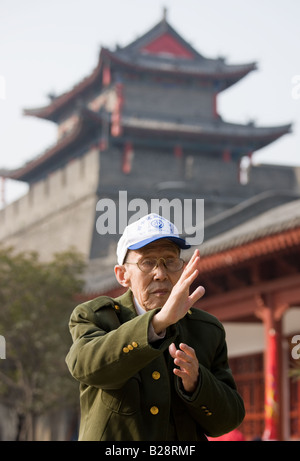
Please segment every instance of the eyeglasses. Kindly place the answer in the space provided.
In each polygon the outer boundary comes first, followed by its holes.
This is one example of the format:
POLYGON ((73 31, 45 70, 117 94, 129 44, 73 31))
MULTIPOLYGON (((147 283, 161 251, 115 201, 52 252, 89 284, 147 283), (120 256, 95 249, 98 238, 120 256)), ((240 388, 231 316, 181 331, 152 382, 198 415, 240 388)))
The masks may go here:
POLYGON ((184 263, 184 260, 180 258, 145 258, 143 259, 142 259, 137 262, 126 262, 123 264, 133 264, 137 265, 140 270, 145 273, 149 273, 153 271, 156 267, 158 267, 160 261, 162 260, 165 267, 169 272, 176 272, 180 271, 183 267, 184 263))

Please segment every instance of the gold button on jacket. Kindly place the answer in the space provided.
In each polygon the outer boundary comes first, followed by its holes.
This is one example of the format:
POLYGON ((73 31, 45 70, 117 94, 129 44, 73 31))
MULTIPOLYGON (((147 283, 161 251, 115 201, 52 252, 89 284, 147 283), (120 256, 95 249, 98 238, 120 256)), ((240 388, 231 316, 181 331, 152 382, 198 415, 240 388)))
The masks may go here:
POLYGON ((155 380, 161 379, 160 378, 160 373, 158 371, 154 371, 152 374, 152 378, 155 380))
POLYGON ((156 415, 159 413, 159 410, 157 406, 152 406, 150 409, 151 414, 156 415))
POLYGON ((79 434, 79 440, 102 441, 163 441, 178 440, 191 441, 206 440, 205 434, 212 436, 217 436, 230 431, 241 423, 244 417, 244 408, 242 400, 237 391, 228 363, 224 329, 220 322, 214 317, 199 309, 191 309, 191 314, 187 315, 176 324, 167 328, 165 338, 156 343, 150 344, 147 335, 150 323, 158 308, 137 316, 130 289, 125 294, 115 299, 104 296, 86 302, 76 307, 71 316, 69 326, 73 342, 66 359, 71 374, 80 384, 80 394, 81 416, 79 434), (192 396, 185 394, 180 379, 173 374, 174 364, 167 347, 173 342, 178 346, 181 341, 194 348, 198 359, 200 380, 197 388, 192 396), (171 411, 174 424, 169 425, 171 411))

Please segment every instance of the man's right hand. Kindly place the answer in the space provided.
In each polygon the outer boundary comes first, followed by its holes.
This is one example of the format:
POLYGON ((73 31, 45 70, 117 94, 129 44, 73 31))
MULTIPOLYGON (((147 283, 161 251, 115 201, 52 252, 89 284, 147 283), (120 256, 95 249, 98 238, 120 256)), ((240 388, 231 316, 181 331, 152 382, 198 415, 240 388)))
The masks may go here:
POLYGON ((193 283, 199 273, 198 269, 200 261, 200 251, 197 249, 190 260, 185 267, 179 279, 173 288, 167 301, 159 312, 152 318, 152 324, 155 331, 158 334, 169 326, 176 323, 185 316, 188 311, 194 304, 198 300, 204 295, 205 291, 204 287, 202 286, 197 287, 190 295, 189 293, 191 284, 193 283))

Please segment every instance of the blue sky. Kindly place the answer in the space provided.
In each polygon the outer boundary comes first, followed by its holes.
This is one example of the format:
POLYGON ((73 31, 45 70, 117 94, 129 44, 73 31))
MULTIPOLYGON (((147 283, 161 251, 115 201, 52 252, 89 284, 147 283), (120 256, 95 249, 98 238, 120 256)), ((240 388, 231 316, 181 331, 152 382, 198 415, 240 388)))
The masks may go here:
MULTIPOLYGON (((227 122, 247 123, 250 119, 260 126, 279 125, 293 122, 293 133, 259 151, 254 157, 254 161, 260 163, 276 163, 300 166, 300 55, 299 51, 300 35, 300 4, 298 0, 171 0, 27 0, 0 0, 0 167, 13 168, 20 166, 42 152, 56 141, 56 124, 22 115, 23 109, 47 105, 49 92, 60 94, 68 90, 91 72, 96 65, 101 46, 114 49, 116 45, 124 46, 146 32, 162 19, 163 7, 167 7, 167 21, 199 52, 209 58, 225 57, 228 64, 257 62, 258 69, 218 97, 218 111, 227 122)), ((7 202, 11 201, 26 190, 26 186, 8 180, 6 191, 7 202)))

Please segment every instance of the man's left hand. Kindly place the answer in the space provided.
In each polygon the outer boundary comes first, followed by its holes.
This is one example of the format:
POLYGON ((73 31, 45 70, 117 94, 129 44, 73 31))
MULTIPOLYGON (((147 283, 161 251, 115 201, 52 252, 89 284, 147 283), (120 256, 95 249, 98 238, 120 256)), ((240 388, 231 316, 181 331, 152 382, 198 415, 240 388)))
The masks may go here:
POLYGON ((173 368, 174 374, 178 376, 182 379, 182 383, 184 388, 186 392, 190 393, 194 392, 197 386, 199 375, 199 364, 195 352, 193 348, 183 343, 179 344, 179 348, 178 350, 173 342, 169 347, 169 352, 171 356, 174 360, 174 364, 180 368, 173 368))

